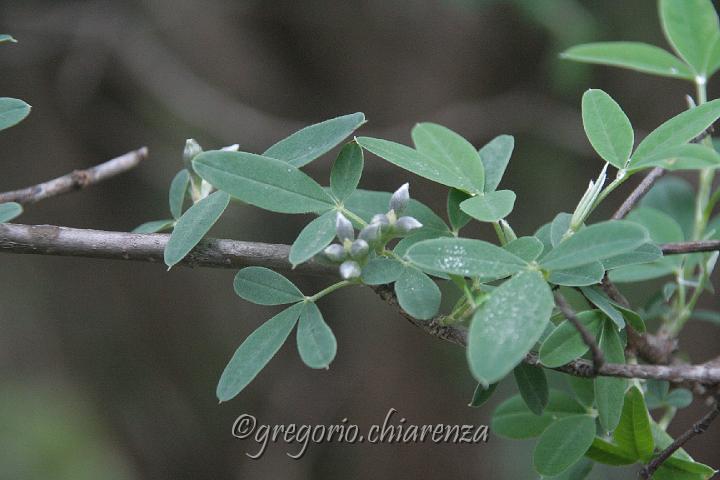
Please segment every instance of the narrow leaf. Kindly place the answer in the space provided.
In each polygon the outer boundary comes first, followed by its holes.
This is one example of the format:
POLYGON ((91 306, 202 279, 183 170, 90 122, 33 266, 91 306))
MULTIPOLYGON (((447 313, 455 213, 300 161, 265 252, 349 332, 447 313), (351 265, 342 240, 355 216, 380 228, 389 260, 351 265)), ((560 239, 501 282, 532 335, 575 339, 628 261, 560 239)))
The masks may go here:
POLYGON ((623 169, 630 156, 634 142, 634 134, 631 123, 619 105, 604 91, 596 89, 590 89, 582 96, 582 113, 583 125, 588 138, 594 149, 603 159, 619 169, 623 169))
POLYGON ((500 190, 477 195, 460 203, 461 210, 477 220, 484 222, 496 222, 506 217, 513 209, 516 197, 514 192, 507 190, 500 190))
POLYGON ((364 162, 362 148, 355 142, 350 142, 343 147, 333 165, 330 177, 330 188, 335 198, 342 202, 352 194, 356 189, 362 174, 364 162))
POLYGON ((485 171, 485 183, 484 192, 491 192, 496 190, 505 172, 514 148, 514 138, 509 135, 500 135, 481 148, 479 152, 485 171))
POLYGON ((472 218, 460 209, 460 204, 471 197, 471 195, 455 188, 451 188, 448 193, 447 202, 447 214, 450 225, 454 231, 458 231, 468 223, 472 218))
POLYGON ((10 35, 6 34, 0 34, 0 43, 7 43, 5 42, 13 43, 17 43, 17 40, 10 35))
MULTIPOLYGON (((623 407, 626 382, 623 378, 606 377, 600 376, 595 379, 595 396, 598 409, 600 424, 606 432, 614 431, 619 422, 623 407)), ((625 363, 623 346, 615 326, 610 320, 606 320, 603 326, 599 342, 599 346, 604 353, 605 361, 609 363, 625 363)))
POLYGON ((474 391, 471 401, 468 406, 472 407, 477 408, 481 406, 487 402, 491 397, 497 386, 497 383, 492 384, 486 388, 481 384, 479 382, 474 391))
POLYGON ((246 300, 257 304, 266 305, 276 305, 292 303, 300 301, 304 299, 302 292, 289 280, 282 275, 267 268, 254 266, 244 268, 239 271, 235 277, 234 282, 234 290, 237 295, 246 300))
POLYGON ((189 173, 185 168, 176 174, 171 183, 169 191, 169 206, 172 216, 177 220, 182 214, 183 206, 190 178, 189 173))
POLYGON ((660 167, 669 171, 688 170, 710 168, 715 169, 720 168, 720 154, 713 149, 699 144, 686 144, 673 146, 659 151, 632 164, 632 170, 637 170, 654 167, 660 167))
POLYGON ((564 234, 568 231, 572 218, 572 214, 565 212, 559 212, 550 224, 550 238, 552 246, 554 247, 561 243, 564 239, 564 234))
POLYGON ((147 222, 140 225, 136 227, 131 231, 134 233, 143 233, 147 234, 151 233, 155 233, 171 229, 175 225, 175 220, 168 219, 164 220, 159 220, 147 222))
POLYGON ((521 395, 526 404, 531 411, 537 415, 541 415, 549 400, 549 392, 547 380, 543 369, 539 367, 528 365, 524 363, 520 363, 513 371, 515 380, 521 395))
POLYGON ((623 314, 617 309, 615 307, 609 298, 601 291, 596 287, 584 287, 580 289, 583 295, 594 305, 613 321, 619 330, 625 327, 625 322, 623 314))
POLYGON ((647 462, 651 457, 654 449, 654 445, 647 408, 641 392, 635 385, 628 390, 626 395, 619 424, 613 433, 613 438, 616 444, 631 456, 640 461, 647 462))
POLYGON ((290 249, 289 258, 290 263, 295 266, 308 260, 321 251, 331 243, 336 233, 336 210, 331 210, 318 217, 306 225, 300 233, 290 249))
POLYGON ((0 130, 4 130, 17 124, 30 114, 31 107, 25 102, 18 99, 6 97, 2 97, 0 100, 0 130))
MULTIPOLYGON (((542 364, 548 367, 553 368, 564 365, 584 355, 589 349, 575 326, 570 322, 565 320, 556 327, 545 340, 542 344, 539 351, 539 358, 542 364)), ((594 310, 577 313, 578 319, 591 335, 598 339, 603 323, 603 315, 598 311, 594 310)))
POLYGON ((308 367, 317 369, 322 368, 328 368, 336 354, 337 344, 334 334, 330 328, 324 320, 320 311, 314 302, 306 302, 304 308, 300 314, 297 333, 297 344, 299 353, 303 361, 308 367))

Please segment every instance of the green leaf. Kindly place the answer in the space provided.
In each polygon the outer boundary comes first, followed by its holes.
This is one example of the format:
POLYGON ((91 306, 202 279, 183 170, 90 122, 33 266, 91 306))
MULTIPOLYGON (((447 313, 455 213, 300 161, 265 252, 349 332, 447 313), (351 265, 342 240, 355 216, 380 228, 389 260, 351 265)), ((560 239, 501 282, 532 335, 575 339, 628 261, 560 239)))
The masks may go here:
MULTIPOLYGON (((556 327, 554 329, 541 345, 539 352, 539 358, 541 363, 546 366, 552 368, 558 367, 566 364, 582 356, 589 350, 575 326, 570 321, 565 320, 556 327)), ((603 324, 604 318, 600 312, 596 310, 577 313, 577 316, 582 325, 596 338, 598 338, 603 324)))
POLYGON ((234 282, 234 289, 236 294, 247 301, 262 305, 278 305, 298 302, 304 299, 304 295, 292 282, 282 275, 267 268, 254 266, 244 268, 239 271, 235 277, 234 282))
POLYGON ((586 91, 582 98, 582 116, 584 129, 591 144, 597 153, 606 161, 619 169, 623 169, 631 154, 634 142, 634 133, 631 123, 622 109, 606 92, 598 89, 591 89, 586 91))
POLYGON ((460 203, 461 210, 477 220, 484 222, 496 222, 506 217, 513 209, 516 197, 515 193, 509 190, 500 190, 477 195, 460 203))
POLYGON ((627 220, 641 224, 647 229, 651 240, 657 243, 664 243, 683 242, 684 236, 681 226, 669 215, 652 207, 643 206, 633 210, 627 215, 627 220))
MULTIPOLYGON (((374 215, 380 212, 387 212, 389 209, 389 202, 392 194, 387 192, 372 191, 359 189, 354 192, 344 203, 345 207, 360 217, 368 223, 374 215)), ((427 206, 411 198, 409 205, 402 214, 414 217, 423 224, 422 228, 415 231, 416 233, 429 231, 442 232, 448 232, 448 228, 444 221, 427 206)))
POLYGON ((605 270, 609 270, 632 265, 643 264, 653 262, 662 258, 662 252, 660 248, 653 243, 646 243, 632 251, 627 253, 613 256, 602 260, 602 263, 605 270))
POLYGON ((458 231, 468 223, 472 218, 460 209, 460 203, 472 197, 471 195, 455 188, 451 188, 448 193, 447 202, 447 211, 448 219, 453 230, 458 231))
POLYGON ((332 119, 306 127, 275 144, 265 151, 264 156, 280 160, 297 167, 301 167, 320 157, 339 144, 366 121, 363 113, 358 112, 332 119))
POLYGON ((175 220, 169 219, 164 220, 159 220, 147 222, 142 224, 138 226, 131 231, 134 233, 145 233, 143 234, 155 233, 171 229, 175 225, 175 220))
POLYGON ((665 50, 652 45, 636 42, 599 42, 574 46, 560 55, 564 58, 582 62, 620 67, 656 75, 687 79, 693 79, 693 74, 685 63, 665 50))
POLYGON ((592 407, 594 403, 594 384, 592 379, 579 377, 572 375, 566 375, 565 377, 573 392, 577 400, 586 407, 592 407))
POLYGON ((503 248, 525 261, 529 263, 537 259, 541 254, 544 248, 542 242, 537 238, 533 236, 527 236, 518 238, 507 243, 503 248))
POLYGON ((649 416, 642 393, 636 386, 632 386, 625 395, 625 399, 619 423, 613 433, 613 439, 618 446, 625 451, 627 455, 643 462, 649 462, 655 447, 650 425, 649 416))
POLYGON ((699 144, 687 144, 670 147, 632 164, 632 170, 639 170, 644 168, 659 167, 671 171, 711 168, 715 169, 720 168, 720 154, 713 149, 699 144))
POLYGON ((474 391, 472 399, 468 406, 476 408, 481 406, 487 402, 491 397, 497 386, 497 383, 492 384, 486 388, 481 384, 479 382, 474 391))
POLYGON ((480 276, 485 277, 502 278, 517 272, 526 267, 527 263, 522 259, 498 246, 480 240, 461 238, 438 238, 419 242, 411 246, 405 255, 411 262, 424 269, 468 277, 480 276))
POLYGON ((720 326, 720 312, 711 311, 707 310, 698 309, 693 312, 692 317, 694 319, 709 322, 720 326))
POLYGON ((496 434, 502 437, 514 439, 523 439, 530 438, 540 435, 553 421, 572 415, 584 414, 585 409, 567 394, 559 390, 551 389, 548 403, 542 415, 538 416, 531 412, 520 395, 513 396, 498 406, 493 414, 491 422, 491 430, 496 434))
POLYGON ((350 196, 356 189, 362 174, 364 162, 362 148, 355 142, 350 142, 343 147, 333 165, 330 177, 330 188, 335 198, 341 202, 350 196))
POLYGON ((485 176, 484 192, 488 193, 496 190, 505 172, 514 148, 514 138, 509 135, 500 135, 492 140, 480 149, 479 153, 484 166, 485 176))
POLYGON ((653 262, 653 263, 618 268, 609 272, 609 277, 612 282, 617 283, 633 283, 657 278, 669 275, 675 272, 677 268, 674 263, 665 262, 666 259, 660 259, 664 261, 653 262))
POLYGON ((400 307, 413 317, 422 320, 427 320, 432 318, 437 312, 439 308, 441 299, 441 293, 438 287, 433 280, 420 270, 410 267, 406 267, 395 283, 394 288, 400 307))
POLYGON ((10 35, 6 34, 0 34, 0 43, 4 43, 8 42, 13 43, 17 43, 17 40, 10 35))
POLYGON ((308 260, 321 251, 329 244, 331 243, 336 234, 336 220, 337 214, 335 210, 331 210, 313 220, 304 227, 292 245, 289 254, 289 260, 293 267, 308 260))
POLYGON ((672 391, 664 398, 664 402, 668 405, 680 409, 688 407, 692 403, 693 399, 693 394, 689 390, 682 388, 677 388, 672 391))
POLYGON ((663 178, 659 179, 646 195, 643 198, 640 203, 640 207, 651 207, 672 217, 681 227, 687 238, 690 238, 694 223, 694 216, 695 194, 693 187, 684 179, 674 176, 666 176, 663 178))
POLYGON ((550 225, 550 237, 551 245, 554 247, 561 243, 563 240, 564 234, 568 231, 572 218, 572 214, 563 212, 557 214, 553 220, 550 225))
POLYGON ((592 416, 586 415, 576 415, 561 419, 549 426, 541 435, 533 453, 533 464, 537 472, 543 475, 556 475, 564 471, 580 459, 591 446, 595 437, 595 422, 592 416))
POLYGON ((614 322, 618 329, 621 329, 625 327, 625 320, 623 314, 617 309, 615 307, 612 302, 601 290, 596 287, 584 287, 580 289, 582 293, 587 299, 589 301, 599 309, 614 322))
POLYGON ((22 206, 15 202, 8 202, 4 203, 0 203, 0 223, 4 223, 9 221, 17 217, 22 214, 23 210, 22 206))
POLYGON ((396 281, 401 276, 404 271, 403 265, 397 260, 393 258, 381 257, 374 257, 368 261, 366 265, 362 267, 362 273, 361 278, 363 282, 368 285, 373 285, 388 284, 396 281))
POLYGON ((324 368, 328 368, 336 354, 337 344, 334 334, 330 328, 324 320, 320 311, 314 302, 305 302, 304 307, 300 314, 297 333, 297 342, 298 350, 302 360, 308 367, 317 369, 324 368))
MULTIPOLYGON (((407 146, 385 140, 366 137, 357 137, 357 142, 365 149, 389 162, 425 178, 450 187, 454 187, 472 193, 481 193, 482 187, 477 186, 477 179, 469 179, 467 173, 476 170, 463 170, 463 165, 454 162, 448 163, 441 157, 429 156, 407 146)), ((461 160, 468 160, 464 156, 461 160)), ((476 156, 480 156, 473 150, 476 156)))
POLYGON ((640 143, 631 158, 629 167, 633 169, 635 164, 643 161, 648 158, 652 158, 669 148, 684 144, 702 133, 720 117, 720 99, 706 103, 685 111, 668 120, 653 131, 640 143))
POLYGON ((218 191, 201 200, 188 209, 177 221, 170 238, 167 243, 164 250, 164 259, 166 264, 171 267, 181 261, 202 239, 223 213, 229 202, 230 198, 226 192, 218 191))
POLYGON ((597 284, 601 281, 605 273, 604 265, 600 261, 596 261, 591 263, 568 269, 558 270, 551 271, 548 280, 551 283, 564 286, 585 286, 597 284))
POLYGON ((267 321, 252 333, 238 348, 224 370, 217 386, 216 395, 220 402, 228 401, 237 395, 250 383, 277 352, 286 340, 296 323, 304 307, 302 302, 289 307, 267 321))
POLYGON ((493 383, 501 379, 523 360, 526 354, 538 340, 546 328, 554 303, 550 288, 543 278, 541 272, 525 270, 519 273, 493 291, 486 302, 475 312, 469 329, 467 353, 471 372, 478 381, 485 384, 493 383))
MULTIPOLYGON (((598 409, 600 424, 606 432, 614 431, 619 422, 623 407, 626 381, 621 378, 599 376, 595 380, 595 396, 598 409)), ((623 346, 615 326, 610 320, 605 320, 598 344, 604 354, 605 361, 609 363, 625 363, 623 346)))
POLYGON ((596 437, 593 442, 590 448, 586 453, 587 457, 595 461, 603 464, 616 466, 629 465, 636 463, 637 459, 630 456, 627 450, 616 445, 608 442, 600 438, 596 437))
POLYGON ((243 152, 217 151, 209 151, 197 155, 193 161, 193 167, 200 176, 214 186, 243 201, 264 209, 281 213, 303 213, 325 211, 333 207, 334 202, 325 190, 311 178, 295 167, 281 160, 243 152))
POLYGON ((653 475, 653 480, 707 480, 714 476, 716 470, 706 465, 692 461, 682 460, 671 457, 663 463, 653 475))
POLYGON ((190 179, 189 173, 187 169, 182 169, 176 174, 171 183, 169 191, 169 207, 172 215, 176 220, 182 215, 183 205, 186 195, 190 179))
POLYGON ((583 457, 574 464, 560 474, 555 476, 543 476, 541 480, 584 480, 589 475, 595 465, 590 459, 583 457))
POLYGON ((513 370, 515 380, 521 395, 526 404, 531 411, 537 415, 541 415, 549 400, 549 392, 547 380, 543 369, 539 367, 528 365, 524 363, 520 363, 513 370))
POLYGON ((647 231, 639 225, 625 221, 606 221, 582 229, 558 245, 541 260, 541 267, 550 270, 562 270, 576 267, 609 257, 631 251, 650 240, 647 231))
POLYGON ((718 18, 712 2, 705 0, 661 0, 659 6, 661 22, 665 36, 674 49, 695 71, 698 75, 707 76, 708 62, 716 39, 720 34, 720 29, 718 25, 718 18))
POLYGON ((4 130, 17 124, 29 115, 31 108, 26 102, 18 99, 6 97, 2 97, 0 100, 0 130, 4 130))

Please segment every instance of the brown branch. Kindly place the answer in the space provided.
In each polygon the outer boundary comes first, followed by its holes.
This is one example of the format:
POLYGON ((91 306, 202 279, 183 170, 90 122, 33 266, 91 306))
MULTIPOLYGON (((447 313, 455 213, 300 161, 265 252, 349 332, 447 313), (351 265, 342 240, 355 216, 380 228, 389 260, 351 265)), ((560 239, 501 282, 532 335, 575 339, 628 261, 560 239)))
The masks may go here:
POLYGON ((665 170, 659 167, 655 167, 646 175, 640 183, 627 198, 614 214, 611 218, 614 220, 619 220, 624 218, 636 204, 650 189, 657 179, 664 175, 665 170))
POLYGON ((706 240, 702 241, 693 241, 674 243, 669 243, 660 245, 662 251, 664 255, 682 254, 704 252, 716 251, 720 250, 720 240, 706 240))
POLYGON ((689 429, 679 436, 666 448, 639 472, 639 477, 645 479, 650 479, 657 469, 679 449, 685 445, 689 440, 707 431, 710 425, 720 413, 720 406, 716 399, 713 409, 706 414, 689 429))
POLYGON ((583 341, 590 349, 593 365, 594 372, 598 372, 604 363, 604 356, 602 351, 599 347, 595 338, 580 321, 576 314, 565 298, 559 292, 555 292, 555 302, 558 308, 567 319, 578 331, 583 341))
POLYGON ((148 151, 145 146, 137 150, 132 151, 96 166, 82 170, 78 170, 40 184, 9 192, 0 193, 0 203, 13 202, 24 204, 31 204, 47 198, 82 189, 132 169, 147 157, 148 151))

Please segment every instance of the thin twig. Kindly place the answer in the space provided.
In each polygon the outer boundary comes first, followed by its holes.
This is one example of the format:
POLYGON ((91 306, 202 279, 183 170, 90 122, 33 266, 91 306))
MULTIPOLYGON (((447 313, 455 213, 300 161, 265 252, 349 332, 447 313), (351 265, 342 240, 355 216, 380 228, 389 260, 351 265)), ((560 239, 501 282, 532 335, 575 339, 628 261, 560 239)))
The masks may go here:
POLYGON ((47 198, 82 189, 127 171, 135 167, 148 156, 148 150, 145 146, 137 150, 132 151, 108 161, 90 168, 82 170, 78 170, 40 184, 9 192, 0 193, 0 203, 13 202, 24 204, 31 204, 47 198))
POLYGON ((716 400, 713 409, 706 414, 689 429, 679 436, 666 448, 639 472, 639 477, 645 479, 650 479, 657 469, 679 449, 685 445, 692 438, 703 433, 708 429, 710 425, 720 413, 720 405, 716 400))
POLYGON ((558 292, 555 292, 555 302, 558 308, 567 319, 578 331, 583 341, 588 347, 590 349, 594 371, 598 372, 604 363, 604 356, 602 351, 599 347, 595 338, 580 321, 576 314, 563 295, 558 292))
POLYGON ((619 220, 624 218, 636 204, 650 189, 657 179, 664 175, 665 170, 659 167, 655 167, 646 175, 640 183, 627 198, 614 214, 611 218, 614 220, 619 220))
POLYGON ((703 241, 693 241, 674 243, 661 244, 660 247, 664 255, 682 254, 704 252, 716 251, 720 250, 720 240, 707 240, 703 241))

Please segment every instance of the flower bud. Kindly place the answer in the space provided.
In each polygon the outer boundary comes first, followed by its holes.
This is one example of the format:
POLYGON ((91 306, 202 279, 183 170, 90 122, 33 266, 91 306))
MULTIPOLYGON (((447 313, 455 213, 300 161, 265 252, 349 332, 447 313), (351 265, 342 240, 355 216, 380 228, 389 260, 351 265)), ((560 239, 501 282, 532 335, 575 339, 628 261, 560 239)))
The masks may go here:
POLYGON ((203 149, 197 141, 193 139, 187 139, 186 142, 183 153, 183 160, 186 167, 192 172, 191 161, 199 154, 203 152, 203 149))
POLYGON ((399 214, 408 206, 410 198, 409 193, 409 183, 405 183, 398 189, 394 192, 390 200, 389 208, 399 214))
POLYGON ((239 151, 239 144, 233 144, 221 148, 222 151, 226 151, 235 152, 239 151))
POLYGON ((389 220, 386 214, 375 214, 371 219, 370 225, 371 224, 377 224, 381 226, 387 225, 389 224, 389 220))
POLYGON ((334 262, 340 262, 344 260, 346 256, 346 252, 343 246, 335 243, 330 245, 324 249, 323 253, 324 253, 325 257, 334 262))
POLYGON ((371 243, 375 241, 380 237, 380 233, 381 225, 378 223, 371 223, 365 227, 359 232, 358 239, 362 239, 368 243, 371 243))
POLYGON ((338 239, 343 242, 346 240, 354 240, 354 229, 351 222, 345 217, 342 213, 338 212, 336 218, 336 234, 338 239))
POLYGON ((350 256, 355 259, 363 259, 368 254, 369 250, 369 244, 365 240, 361 239, 357 239, 351 244, 350 251, 350 256))
POLYGON ((397 232, 404 235, 408 233, 413 230, 419 229, 423 226, 418 220, 413 217, 408 216, 404 216, 399 218, 395 224, 395 228, 397 232))
POLYGON ((339 268, 340 276, 345 280, 359 277, 361 274, 361 269, 359 264, 354 261, 350 260, 342 263, 339 268))

